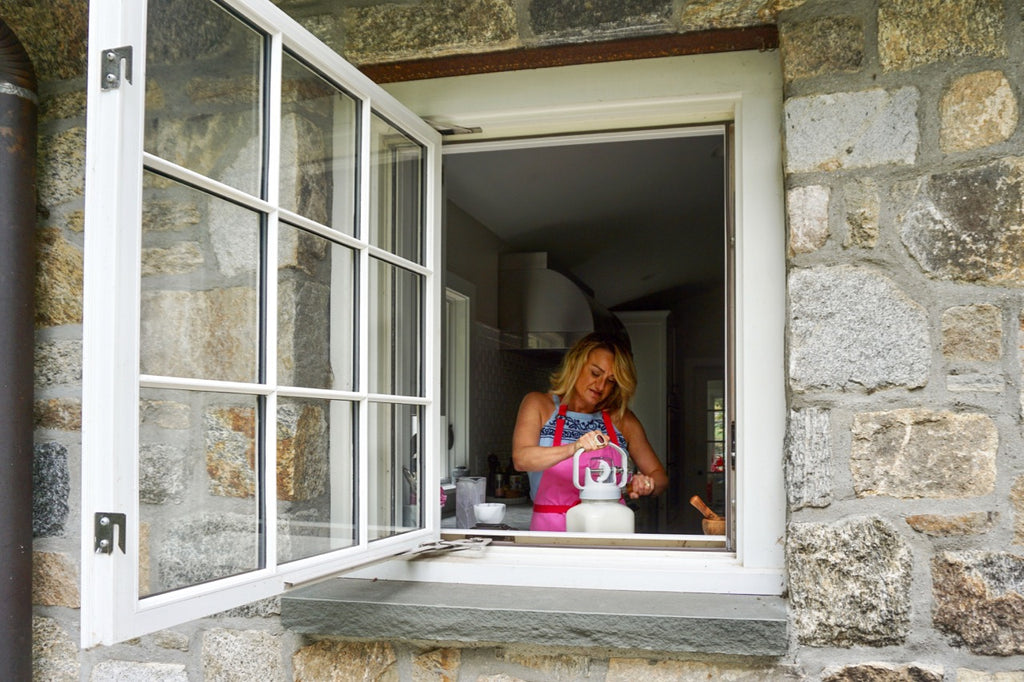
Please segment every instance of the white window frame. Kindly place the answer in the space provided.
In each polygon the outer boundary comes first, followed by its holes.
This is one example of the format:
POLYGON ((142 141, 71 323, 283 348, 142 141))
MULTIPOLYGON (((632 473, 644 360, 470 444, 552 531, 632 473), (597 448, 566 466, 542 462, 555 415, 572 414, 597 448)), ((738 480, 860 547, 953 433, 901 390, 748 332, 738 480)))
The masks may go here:
POLYGON ((782 457, 785 426, 784 339, 785 303, 785 233, 781 147, 782 113, 782 77, 776 52, 740 52, 467 76, 392 84, 385 87, 417 113, 435 122, 483 130, 458 139, 463 142, 729 122, 734 124, 735 253, 734 362, 737 465, 735 500, 735 552, 555 547, 493 546, 478 557, 453 556, 415 562, 388 562, 350 573, 353 577, 527 586, 773 595, 784 591, 785 500, 782 457))
MULTIPOLYGON (((359 539, 357 545, 278 566, 275 523, 268 523, 265 568, 150 597, 139 598, 138 432, 141 213, 143 163, 167 163, 143 153, 143 130, 145 95, 146 0, 91 0, 90 11, 86 158, 81 550, 82 562, 81 646, 86 647, 123 640, 281 593, 291 585, 385 557, 437 539, 440 524, 439 487, 423 485, 423 528, 370 542, 366 521, 370 505, 366 477, 360 479, 359 539), (106 92, 100 88, 104 48, 133 48, 131 81, 106 92), (127 551, 94 552, 94 523, 99 513, 125 513, 126 528, 117 529, 127 551)), ((288 395, 423 406, 422 446, 427 453, 437 452, 442 441, 439 429, 440 337, 442 288, 440 222, 440 135, 319 41, 268 0, 220 0, 270 37, 268 197, 259 201, 268 218, 268 241, 276 245, 278 216, 283 214, 277 203, 281 59, 286 48, 338 82, 362 104, 359 237, 332 232, 332 239, 354 249, 360 262, 362 296, 368 296, 368 263, 370 256, 405 267, 424 278, 423 397, 405 397, 367 393, 368 362, 362 353, 359 387, 355 391, 289 390, 288 395), (423 265, 405 261, 369 243, 370 113, 379 114, 421 143, 425 151, 423 265)), ((208 382, 211 389, 266 395, 268 416, 276 414, 276 350, 273 341, 267 344, 267 379, 261 386, 208 382)), ((276 338, 276 248, 268 248, 266 328, 269 339, 276 338)), ((267 519, 276 519, 274 475, 265 476, 267 519)), ((440 478, 436 458, 424 455, 420 461, 425 482, 440 478)), ((365 349, 368 342, 366 305, 362 305, 359 345, 365 349)), ((367 471, 368 453, 364 435, 357 449, 361 471, 367 471)), ((263 425, 266 443, 275 443, 275 420, 269 417, 263 425)), ((271 445, 266 452, 266 471, 276 471, 276 451, 271 445)), ((360 433, 367 434, 366 409, 360 411, 360 433)))
POLYGON ((454 486, 455 481, 451 479, 451 472, 457 465, 468 466, 470 427, 470 402, 469 398, 470 368, 471 320, 472 297, 453 285, 454 276, 448 273, 449 286, 445 290, 446 315, 445 336, 444 340, 446 364, 444 368, 446 378, 445 391, 445 401, 448 412, 445 416, 443 426, 444 442, 442 458, 441 478, 454 486), (453 448, 448 448, 449 428, 454 435, 453 448))

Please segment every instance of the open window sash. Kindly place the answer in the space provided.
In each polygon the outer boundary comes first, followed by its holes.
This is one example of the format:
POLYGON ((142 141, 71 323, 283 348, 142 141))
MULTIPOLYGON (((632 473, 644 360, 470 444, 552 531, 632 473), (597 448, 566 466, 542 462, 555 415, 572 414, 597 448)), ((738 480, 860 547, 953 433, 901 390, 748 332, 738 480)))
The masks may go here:
POLYGON ((82 467, 82 647, 119 641, 278 595, 290 586, 401 553, 439 538, 438 454, 441 450, 439 388, 441 297, 440 254, 440 135, 267 0, 94 0, 90 5, 87 138, 82 467))

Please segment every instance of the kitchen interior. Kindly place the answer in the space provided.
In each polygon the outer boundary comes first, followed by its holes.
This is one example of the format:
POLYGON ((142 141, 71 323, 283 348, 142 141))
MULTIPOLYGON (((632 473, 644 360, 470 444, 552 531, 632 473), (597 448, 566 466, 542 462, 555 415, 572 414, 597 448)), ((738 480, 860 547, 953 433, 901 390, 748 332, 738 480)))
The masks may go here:
POLYGON ((462 144, 450 137, 444 158, 444 253, 447 291, 443 388, 448 435, 444 463, 451 473, 442 480, 449 498, 442 515, 444 527, 472 527, 472 522, 456 512, 456 477, 476 477, 474 492, 483 487, 487 501, 506 503, 505 528, 528 529, 531 506, 525 477, 511 467, 511 437, 520 400, 530 390, 548 390, 548 379, 567 347, 590 330, 626 329, 638 368, 638 393, 631 404, 670 477, 669 490, 658 498, 633 501, 637 533, 701 535, 703 516, 689 502, 697 494, 717 514, 725 516, 726 198, 726 128, 722 125, 485 144, 462 144))

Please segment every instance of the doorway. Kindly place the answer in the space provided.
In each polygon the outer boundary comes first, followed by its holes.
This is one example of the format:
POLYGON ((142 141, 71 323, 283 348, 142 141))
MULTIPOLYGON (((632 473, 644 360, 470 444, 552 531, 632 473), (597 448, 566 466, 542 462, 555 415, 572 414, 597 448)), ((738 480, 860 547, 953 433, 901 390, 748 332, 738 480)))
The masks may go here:
POLYGON ((707 397, 694 395, 696 384, 686 371, 698 358, 724 369, 726 363, 727 267, 728 125, 693 126, 460 144, 456 141, 445 147, 444 178, 447 210, 445 255, 448 273, 477 283, 478 330, 474 357, 486 359, 473 365, 469 470, 485 474, 487 457, 495 453, 502 462, 510 455, 512 429, 520 399, 527 390, 547 390, 546 377, 561 358, 561 350, 531 351, 504 345, 496 311, 499 305, 498 281, 485 273, 508 253, 544 253, 552 267, 569 278, 602 307, 614 313, 662 311, 666 314, 662 400, 643 409, 663 411, 660 415, 639 415, 651 441, 665 444, 658 453, 670 475, 670 492, 638 509, 638 528, 650 533, 700 534, 700 517, 687 501, 694 493, 706 498, 707 486, 696 481, 707 473, 706 444, 693 433, 706 414, 690 415, 707 397))

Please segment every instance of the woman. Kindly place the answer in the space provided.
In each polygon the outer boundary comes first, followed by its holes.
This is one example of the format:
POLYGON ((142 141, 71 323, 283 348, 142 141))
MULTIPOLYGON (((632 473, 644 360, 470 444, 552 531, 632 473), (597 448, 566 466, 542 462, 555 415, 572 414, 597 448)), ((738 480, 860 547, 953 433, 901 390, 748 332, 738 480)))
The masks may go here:
POLYGON ((566 354, 559 369, 551 377, 550 393, 532 392, 526 395, 521 403, 513 437, 513 462, 517 470, 529 472, 534 506, 530 530, 566 531, 566 511, 579 502, 579 493, 573 482, 572 456, 580 447, 587 451, 600 450, 613 440, 630 455, 639 470, 627 484, 626 495, 632 499, 659 494, 667 488, 668 478, 638 419, 627 407, 636 389, 636 373, 631 353, 623 343, 614 337, 593 333, 580 340, 566 354))

